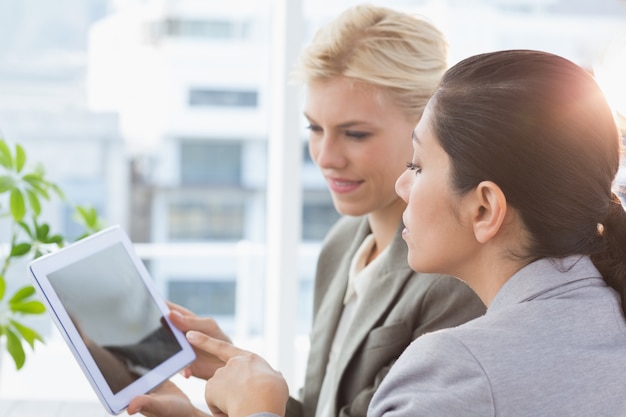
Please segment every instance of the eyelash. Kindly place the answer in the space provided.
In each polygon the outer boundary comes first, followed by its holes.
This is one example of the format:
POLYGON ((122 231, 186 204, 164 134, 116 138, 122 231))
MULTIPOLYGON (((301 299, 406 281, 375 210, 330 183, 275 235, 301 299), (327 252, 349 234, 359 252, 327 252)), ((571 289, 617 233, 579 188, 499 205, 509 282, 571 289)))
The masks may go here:
POLYGON ((356 139, 363 139, 368 137, 369 135, 369 133, 356 131, 349 131, 349 130, 345 132, 346 136, 356 139))
MULTIPOLYGON (((345 135, 353 139, 359 140, 364 139, 370 136, 370 133, 357 131, 346 130, 345 135)), ((312 132, 313 132, 317 133, 322 132, 322 128, 319 126, 310 124, 306 128, 312 132)))
POLYGON ((421 167, 411 162, 407 162, 406 165, 407 169, 411 170, 416 172, 416 174, 421 173, 421 167))
POLYGON ((315 125, 309 124, 307 127, 307 129, 313 132, 320 132, 321 130, 321 128, 320 127, 315 125))

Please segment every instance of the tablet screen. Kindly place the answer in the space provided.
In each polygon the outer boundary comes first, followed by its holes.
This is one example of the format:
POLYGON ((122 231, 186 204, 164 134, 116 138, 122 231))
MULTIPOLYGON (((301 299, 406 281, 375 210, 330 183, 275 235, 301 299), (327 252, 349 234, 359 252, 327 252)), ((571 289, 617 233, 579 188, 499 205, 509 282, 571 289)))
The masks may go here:
POLYGON ((70 317, 107 383, 114 394, 125 388, 140 376, 153 369, 182 349, 167 322, 150 294, 122 243, 115 243, 108 247, 48 274, 49 282, 70 317))

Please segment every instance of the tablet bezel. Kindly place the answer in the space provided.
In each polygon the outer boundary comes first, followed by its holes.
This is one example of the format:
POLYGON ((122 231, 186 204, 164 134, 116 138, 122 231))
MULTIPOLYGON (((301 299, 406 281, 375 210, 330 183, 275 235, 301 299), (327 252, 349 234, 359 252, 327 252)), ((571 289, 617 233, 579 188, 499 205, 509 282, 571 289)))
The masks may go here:
POLYGON ((183 334, 168 319, 169 309, 165 301, 158 292, 153 281, 143 263, 136 253, 129 238, 120 226, 112 226, 54 252, 31 261, 28 266, 29 274, 35 284, 35 288, 56 325, 103 405, 110 414, 118 414, 123 412, 134 397, 147 393, 191 363, 195 358, 195 353, 183 334), (49 280, 48 275, 77 262, 86 257, 120 243, 125 250, 149 294, 180 345, 181 350, 118 392, 114 394, 108 384, 49 280))

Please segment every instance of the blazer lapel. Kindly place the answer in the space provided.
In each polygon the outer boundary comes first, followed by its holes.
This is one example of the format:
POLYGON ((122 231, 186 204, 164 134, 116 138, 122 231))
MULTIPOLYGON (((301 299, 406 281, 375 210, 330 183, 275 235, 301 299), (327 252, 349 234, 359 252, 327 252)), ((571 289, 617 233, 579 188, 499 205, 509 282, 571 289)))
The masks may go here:
POLYGON ((356 312, 352 323, 349 328, 337 365, 338 369, 337 376, 341 379, 350 360, 355 352, 364 341, 372 329, 380 325, 379 320, 391 307, 398 294, 404 286, 406 280, 410 278, 413 272, 408 265, 406 260, 407 252, 406 245, 401 236, 401 232, 397 232, 389 249, 386 258, 380 268, 380 275, 373 279, 356 312))
POLYGON ((315 397, 319 394, 326 370, 333 340, 343 309, 343 301, 347 285, 349 268, 353 257, 364 239, 370 233, 369 224, 366 217, 356 232, 353 242, 336 271, 316 315, 315 322, 311 332, 309 360, 308 361, 304 397, 310 396, 310 404, 317 404, 315 397))

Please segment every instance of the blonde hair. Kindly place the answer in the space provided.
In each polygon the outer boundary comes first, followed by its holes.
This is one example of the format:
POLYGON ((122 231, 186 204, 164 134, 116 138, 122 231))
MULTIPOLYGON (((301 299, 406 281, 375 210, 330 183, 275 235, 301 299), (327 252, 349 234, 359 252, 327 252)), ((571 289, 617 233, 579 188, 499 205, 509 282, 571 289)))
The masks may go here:
POLYGON ((292 74, 292 79, 307 84, 313 81, 328 79, 338 76, 344 76, 379 88, 388 93, 393 101, 415 122, 420 118, 426 103, 447 67, 447 42, 442 32, 426 20, 388 8, 370 5, 358 5, 347 9, 331 22, 318 30, 312 41, 303 51, 292 74))

